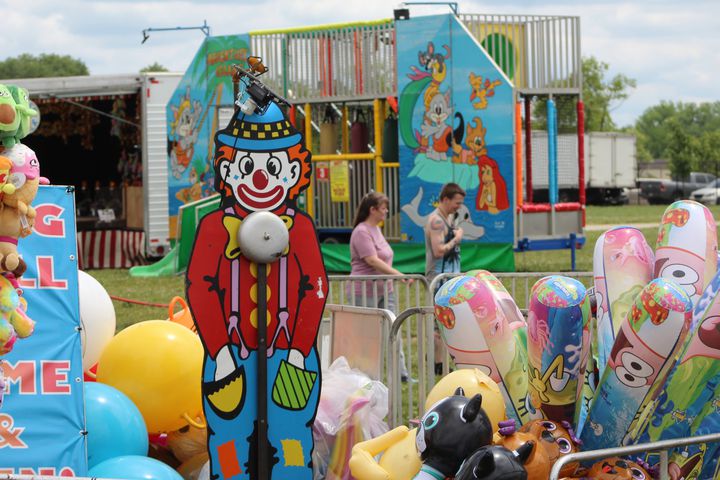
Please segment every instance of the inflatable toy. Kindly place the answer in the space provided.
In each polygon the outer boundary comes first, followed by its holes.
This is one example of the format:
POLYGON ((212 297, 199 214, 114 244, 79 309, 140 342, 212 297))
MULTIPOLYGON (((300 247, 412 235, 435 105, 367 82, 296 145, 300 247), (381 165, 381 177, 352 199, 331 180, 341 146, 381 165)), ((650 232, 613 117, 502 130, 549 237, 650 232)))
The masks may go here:
POLYGON ((118 333, 103 351, 98 364, 97 381, 113 386, 128 396, 141 412, 150 433, 171 432, 194 422, 193 418, 201 413, 200 383, 194 380, 200 376, 202 365, 202 347, 197 336, 181 325, 161 320, 151 320, 134 324, 118 333))
POLYGON ((518 345, 512 328, 518 326, 514 309, 505 302, 506 310, 510 312, 510 317, 505 315, 502 304, 490 285, 489 279, 481 274, 483 281, 471 276, 462 276, 456 277, 443 284, 435 296, 435 313, 441 334, 458 368, 477 368, 489 375, 499 386, 504 398, 504 402, 508 417, 520 421, 526 394, 526 381, 522 377, 525 354, 524 348, 518 345))
POLYGON ((596 242, 593 259, 594 284, 597 307, 597 329, 596 333, 598 370, 601 377, 606 366, 617 332, 631 307, 636 296, 653 278, 655 259, 654 253, 640 230, 630 227, 617 227, 604 232, 596 242))
POLYGON ((530 417, 534 419, 545 418, 560 421, 575 422, 576 411, 577 397, 581 396, 590 345, 589 321, 590 317, 590 303, 587 299, 585 287, 577 280, 558 276, 549 276, 541 279, 533 286, 528 314, 528 406, 530 417))
POLYGON ((488 331, 488 342, 493 356, 496 360, 500 375, 507 387, 509 393, 512 397, 520 422, 525 422, 528 418, 525 400, 527 393, 527 326, 523 315, 515 301, 499 279, 486 270, 474 270, 466 274, 473 277, 477 280, 488 287, 495 304, 495 318, 492 317, 492 307, 484 312, 487 317, 484 322, 488 331), (512 338, 508 334, 508 330, 512 332, 512 338))
POLYGON ((708 208, 701 204, 690 200, 680 200, 668 206, 664 213, 659 227, 655 257, 654 277, 660 277, 673 281, 688 294, 694 305, 717 270, 718 241, 716 224, 712 215, 708 208))
POLYGON ((182 480, 183 477, 169 466, 157 460, 143 456, 131 455, 111 458, 91 468, 88 472, 88 476, 101 478, 132 479, 173 480, 182 480))
POLYGON ((83 271, 78 271, 79 310, 82 329, 81 338, 83 353, 83 370, 86 371, 98 362, 102 353, 115 334, 116 324, 116 315, 112 301, 106 290, 95 278, 83 271))
POLYGON ((423 462, 420 472, 415 479, 435 478, 439 475, 446 477, 451 477, 455 474, 465 458, 478 448, 491 444, 493 429, 487 416, 482 408, 482 396, 477 394, 468 400, 460 387, 454 395, 439 401, 429 410, 424 415, 417 433, 416 446, 423 462))
POLYGON ((405 426, 400 426, 382 435, 375 438, 358 443, 353 447, 349 465, 352 476, 358 480, 411 480, 420 471, 422 464, 415 445, 418 429, 409 429, 405 426), (374 459, 382 453, 378 462, 374 459))
POLYGON ((649 283, 636 298, 626 319, 619 330, 605 371, 598 385, 581 437, 585 448, 590 449, 606 448, 620 445, 623 441, 628 442, 626 436, 635 428, 642 412, 665 382, 690 325, 692 304, 687 293, 671 281, 660 278, 649 283))
POLYGON ((599 461, 592 465, 592 466, 583 477, 595 480, 650 480, 653 478, 647 470, 639 464, 635 462, 618 457, 611 457, 599 461))
POLYGON ((506 411, 503 397, 499 387, 488 375, 477 369, 460 369, 449 373, 436 383, 427 396, 424 410, 428 411, 434 404, 446 397, 453 395, 456 389, 460 387, 468 398, 476 394, 482 394, 483 403, 483 409, 487 415, 494 430, 497 429, 498 424, 506 419, 506 411))
MULTIPOLYGON (((557 422, 549 420, 534 420, 520 427, 518 433, 528 434, 536 439, 538 445, 545 450, 548 458, 550 470, 560 457, 568 454, 578 452, 580 441, 576 436, 569 423, 565 422, 557 422)), ((560 474, 564 476, 573 475, 579 466, 577 463, 570 463, 561 470, 560 474)))
POLYGON ((95 382, 90 382, 84 384, 85 413, 87 433, 88 467, 91 468, 108 459, 120 456, 131 455, 148 455, 148 433, 141 413, 128 397, 113 387, 95 382))
POLYGON ((489 445, 476 450, 463 464, 455 476, 455 480, 525 480, 529 478, 524 466, 533 448, 533 441, 522 445, 513 451, 498 445, 489 445))
POLYGON ((196 332, 196 329, 192 315, 185 301, 182 297, 176 296, 169 302, 168 313, 168 320, 184 326, 194 332, 196 332), (175 308, 176 304, 180 304, 181 308, 180 312, 175 312, 175 308))
POLYGON ((529 451, 523 465, 526 472, 528 480, 548 480, 550 472, 552 467, 547 450, 541 445, 539 439, 535 434, 526 432, 515 432, 512 434, 503 436, 497 443, 510 450, 514 450, 519 448, 524 445, 530 445, 529 451))
MULTIPOLYGON (((720 414, 717 408, 720 396, 718 386, 720 382, 720 337, 717 332, 720 321, 720 273, 716 273, 698 301, 693 313, 692 328, 680 354, 677 362, 657 400, 646 408, 642 424, 632 433, 637 442, 644 442, 693 436, 703 433, 714 433, 720 428, 720 414)), ((707 475, 712 476, 717 464, 717 454, 713 455, 716 445, 702 451, 699 446, 689 446, 685 456, 677 454, 676 466, 682 471, 686 479, 695 467, 699 471, 705 467, 707 475)))

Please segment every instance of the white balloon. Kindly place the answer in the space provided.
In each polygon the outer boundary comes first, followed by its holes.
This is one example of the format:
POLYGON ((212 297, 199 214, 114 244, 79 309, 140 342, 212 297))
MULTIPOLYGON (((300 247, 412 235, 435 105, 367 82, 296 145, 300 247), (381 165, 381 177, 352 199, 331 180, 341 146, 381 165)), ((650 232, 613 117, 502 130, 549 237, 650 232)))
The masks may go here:
POLYGON ((82 271, 78 271, 79 305, 80 318, 82 329, 81 334, 83 366, 85 372, 98 362, 102 352, 115 334, 116 324, 115 310, 111 298, 103 286, 92 276, 82 271))

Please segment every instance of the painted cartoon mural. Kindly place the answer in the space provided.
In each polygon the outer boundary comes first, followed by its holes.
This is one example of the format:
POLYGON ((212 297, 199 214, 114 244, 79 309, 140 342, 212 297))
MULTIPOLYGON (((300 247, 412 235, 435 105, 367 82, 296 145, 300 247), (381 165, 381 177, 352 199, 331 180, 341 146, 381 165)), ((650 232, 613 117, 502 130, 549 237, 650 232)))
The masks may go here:
POLYGON ((513 213, 509 199, 513 198, 513 88, 504 75, 458 21, 451 16, 440 15, 417 18, 396 23, 398 39, 398 90, 400 94, 399 132, 400 144, 400 176, 404 182, 401 191, 402 231, 406 240, 420 242, 425 219, 435 206, 442 185, 448 182, 458 183, 467 193, 465 209, 460 216, 466 239, 492 243, 513 242, 513 213))
POLYGON ((213 194, 214 171, 211 167, 214 156, 213 137, 229 118, 221 119, 221 110, 231 111, 233 102, 232 65, 247 67, 246 59, 249 54, 249 35, 207 37, 190 65, 168 105, 166 112, 168 127, 168 171, 170 231, 174 236, 178 211, 181 206, 213 194))

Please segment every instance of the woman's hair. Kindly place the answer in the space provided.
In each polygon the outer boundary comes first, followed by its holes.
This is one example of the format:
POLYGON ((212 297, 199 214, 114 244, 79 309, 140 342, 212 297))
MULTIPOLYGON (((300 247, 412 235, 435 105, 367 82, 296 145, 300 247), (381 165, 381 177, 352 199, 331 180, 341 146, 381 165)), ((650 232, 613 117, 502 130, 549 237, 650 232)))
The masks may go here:
POLYGON ((362 199, 357 209, 353 225, 353 229, 361 223, 365 221, 369 216, 372 207, 378 207, 383 204, 389 205, 388 197, 381 193, 377 192, 368 192, 362 199))

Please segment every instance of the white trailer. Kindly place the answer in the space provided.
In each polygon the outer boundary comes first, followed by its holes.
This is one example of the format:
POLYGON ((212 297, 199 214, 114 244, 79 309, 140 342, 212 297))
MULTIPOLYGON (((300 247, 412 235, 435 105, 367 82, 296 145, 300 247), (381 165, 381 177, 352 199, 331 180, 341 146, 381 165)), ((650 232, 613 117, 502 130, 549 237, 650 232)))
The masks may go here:
MULTIPOLYGON (((636 187, 637 174, 636 139, 634 135, 614 132, 591 132, 585 134, 585 172, 587 203, 623 203, 626 198, 625 189, 636 187)), ((577 136, 573 134, 560 134, 558 138, 557 146, 558 156, 558 185, 561 199, 576 198, 578 187, 578 153, 577 136)), ((547 195, 548 181, 548 158, 547 131, 532 131, 532 166, 533 188, 542 197, 547 195)))
POLYGON ((168 187, 167 117, 167 105, 183 75, 178 73, 158 73, 142 76, 142 116, 143 120, 142 137, 143 186, 144 226, 148 256, 163 256, 169 251, 170 239, 168 218, 169 214, 168 187))
MULTIPOLYGON (((167 253, 169 245, 168 204, 168 184, 167 121, 166 106, 182 77, 182 73, 151 72, 151 73, 60 77, 24 79, 0 80, 0 83, 19 85, 29 90, 31 98, 55 99, 59 102, 66 102, 78 108, 93 109, 82 105, 76 100, 90 98, 111 98, 122 95, 133 95, 140 102, 140 125, 142 144, 142 220, 137 223, 144 228, 146 243, 145 253, 151 256, 161 256, 167 253)), ((108 115, 108 113, 95 110, 98 115, 108 115)))

